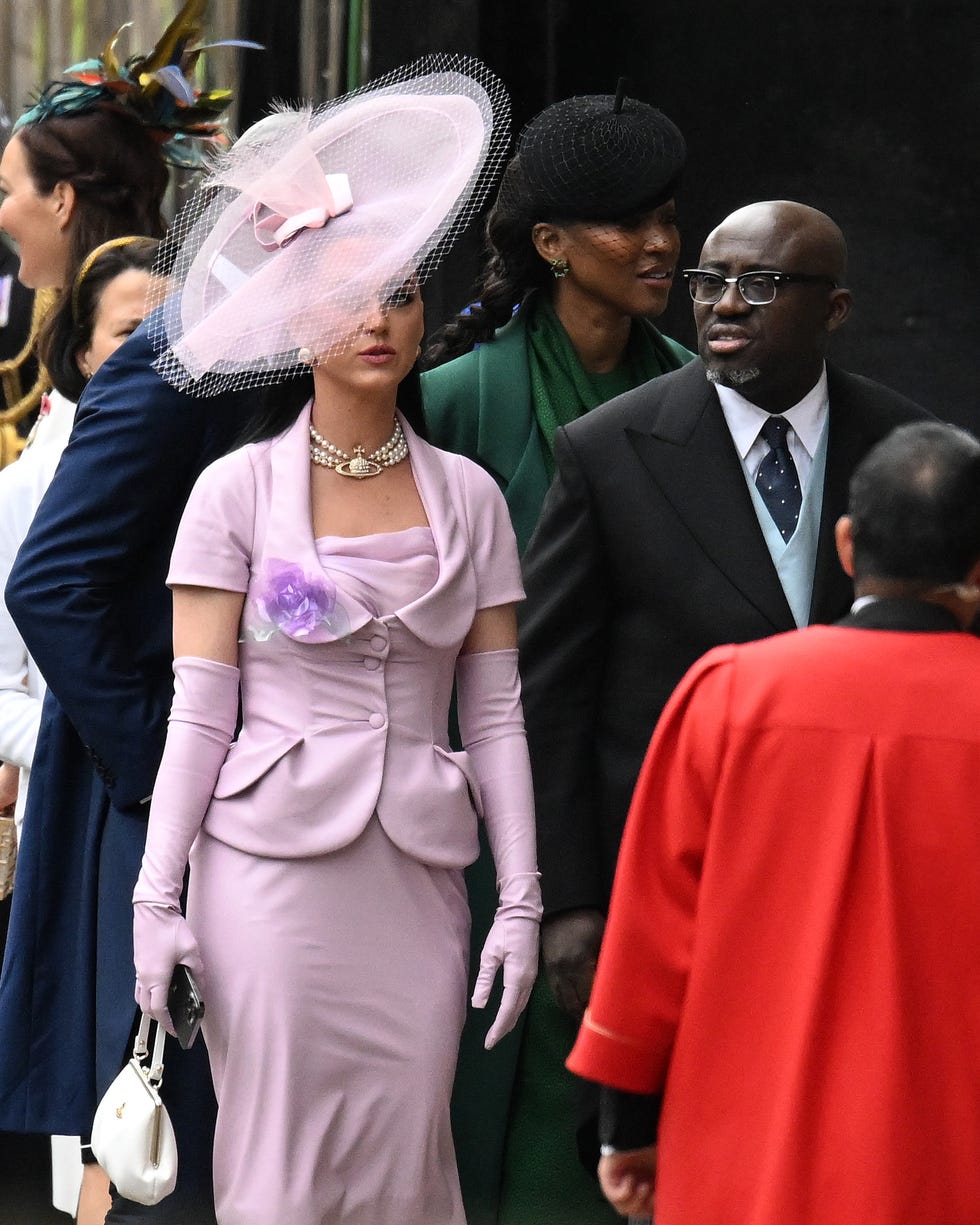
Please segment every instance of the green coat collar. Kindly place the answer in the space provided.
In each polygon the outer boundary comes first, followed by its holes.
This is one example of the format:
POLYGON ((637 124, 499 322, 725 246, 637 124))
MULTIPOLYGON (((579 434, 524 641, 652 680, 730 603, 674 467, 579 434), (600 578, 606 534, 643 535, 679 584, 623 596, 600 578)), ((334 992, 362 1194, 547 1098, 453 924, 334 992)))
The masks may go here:
POLYGON ((438 446, 461 452, 490 471, 503 489, 522 552, 534 528, 549 482, 543 447, 533 411, 526 347, 526 312, 523 307, 508 324, 498 330, 492 342, 482 344, 469 353, 422 376, 425 410, 431 441, 438 446))
MULTIPOLYGON (((422 382, 426 419, 430 441, 436 446, 464 454, 491 472, 504 492, 522 554, 536 524, 550 481, 544 443, 534 414, 528 365, 526 328, 529 304, 526 300, 513 319, 496 332, 493 340, 423 375, 422 382)), ((663 346, 666 361, 681 365, 694 356, 677 343, 657 334, 658 343, 663 346)))

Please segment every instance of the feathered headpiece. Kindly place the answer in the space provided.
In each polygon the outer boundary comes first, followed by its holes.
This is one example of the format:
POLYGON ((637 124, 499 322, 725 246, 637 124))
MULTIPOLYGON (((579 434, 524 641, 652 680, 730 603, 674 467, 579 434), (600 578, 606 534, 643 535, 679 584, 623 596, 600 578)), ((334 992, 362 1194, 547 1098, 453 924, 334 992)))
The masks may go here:
POLYGON ((202 18, 209 0, 188 0, 150 52, 121 61, 115 50, 122 34, 132 23, 119 27, 109 39, 99 58, 87 60, 69 67, 61 78, 46 85, 37 102, 18 119, 15 129, 53 117, 85 112, 106 104, 114 104, 134 114, 163 144, 164 157, 173 165, 193 169, 200 165, 203 144, 228 145, 222 115, 234 97, 229 89, 201 91, 190 80, 202 52, 228 46, 263 50, 260 44, 243 40, 228 40, 199 46, 193 45, 203 32, 202 18))

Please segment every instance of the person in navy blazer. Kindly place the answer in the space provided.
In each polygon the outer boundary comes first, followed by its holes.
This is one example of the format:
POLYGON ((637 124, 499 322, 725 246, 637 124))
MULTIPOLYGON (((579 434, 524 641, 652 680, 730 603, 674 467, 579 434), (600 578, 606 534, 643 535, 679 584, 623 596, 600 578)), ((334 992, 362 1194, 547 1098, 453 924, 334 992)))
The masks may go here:
MULTIPOLYGON (((0 1129, 87 1135, 98 1099, 126 1060, 135 1017, 131 895, 142 857, 150 795, 163 747, 172 693, 171 603, 165 580, 177 524, 194 481, 205 466, 232 447, 255 404, 255 393, 237 392, 200 400, 174 389, 152 370, 153 350, 144 324, 93 379, 82 396, 70 442, 15 563, 6 590, 7 607, 48 684, 25 821, 9 935, 0 987, 0 1129)), ((212 1221, 209 1129, 213 1129, 214 1103, 206 1054, 200 1044, 186 1054, 171 1047, 164 1090, 178 1134, 181 1167, 176 1192, 155 1210, 116 1199, 110 1222, 155 1213, 181 1225, 212 1221)))
POLYGON ((758 639, 811 622, 832 622, 846 613, 853 587, 836 562, 833 524, 845 509, 849 474, 873 444, 898 425, 930 414, 888 388, 825 363, 828 342, 850 309, 844 238, 830 218, 800 203, 777 201, 746 206, 722 222, 705 242, 700 267, 723 281, 717 303, 694 303, 701 358, 619 397, 556 433, 556 474, 523 563, 526 589, 520 640, 526 718, 534 777, 543 901, 542 960, 556 1000, 555 1031, 563 1024, 569 1044, 588 998, 618 850, 632 790, 655 722, 674 687, 694 660, 714 645, 758 639), (783 414, 796 435, 810 434, 807 454, 795 450, 804 488, 797 544, 782 542, 754 484, 761 424, 783 414), (734 280, 758 270, 795 274, 776 283, 772 302, 752 305, 734 280))

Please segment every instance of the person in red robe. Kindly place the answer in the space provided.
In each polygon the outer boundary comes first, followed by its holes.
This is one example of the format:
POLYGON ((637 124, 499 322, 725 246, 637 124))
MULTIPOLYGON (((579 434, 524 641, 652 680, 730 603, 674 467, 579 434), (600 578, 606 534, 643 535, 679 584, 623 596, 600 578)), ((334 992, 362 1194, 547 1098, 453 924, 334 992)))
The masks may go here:
POLYGON ((919 423, 900 427, 871 451, 850 482, 849 514, 837 524, 838 552, 859 596, 844 621, 710 652, 689 671, 665 710, 650 746, 631 806, 591 1002, 567 1066, 605 1087, 601 1179, 607 1198, 625 1215, 656 1213, 657 1225, 970 1225, 980 1222, 980 721, 980 640, 966 631, 980 610, 980 442, 949 425, 919 423), (654 1099, 639 1095, 663 1093, 658 1132, 654 1099))

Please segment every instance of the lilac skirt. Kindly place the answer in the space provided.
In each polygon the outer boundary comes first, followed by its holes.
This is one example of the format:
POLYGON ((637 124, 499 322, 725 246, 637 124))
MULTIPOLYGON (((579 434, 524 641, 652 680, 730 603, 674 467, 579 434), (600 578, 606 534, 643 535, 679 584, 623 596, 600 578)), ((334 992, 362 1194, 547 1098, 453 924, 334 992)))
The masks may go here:
POLYGON ((205 968, 206 1017, 203 1025, 219 1104, 214 1153, 215 1201, 219 1225, 465 1225, 450 1129, 449 1106, 459 1038, 465 1014, 469 917, 462 872, 425 866, 394 847, 375 817, 354 844, 323 857, 281 860, 246 855, 202 833, 193 851, 188 918, 199 940, 205 968))

